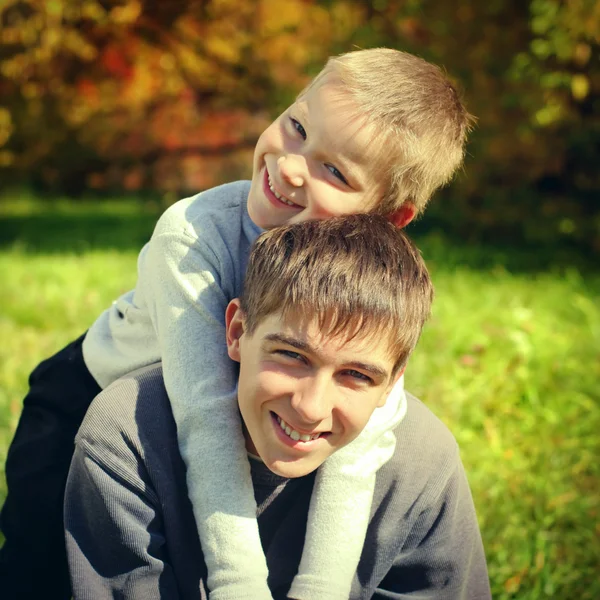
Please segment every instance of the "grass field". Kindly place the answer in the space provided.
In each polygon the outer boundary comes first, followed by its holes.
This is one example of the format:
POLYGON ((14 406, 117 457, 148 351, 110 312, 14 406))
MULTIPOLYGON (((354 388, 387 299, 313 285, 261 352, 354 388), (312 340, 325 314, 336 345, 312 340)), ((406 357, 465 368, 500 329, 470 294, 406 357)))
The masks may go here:
MULTIPOLYGON (((600 275, 571 269, 531 271, 507 270, 502 264, 519 265, 514 251, 502 256, 484 249, 453 248, 436 235, 417 239, 431 269, 437 292, 433 316, 407 370, 407 388, 422 398, 451 429, 459 441, 479 515, 495 600, 524 599, 596 600, 600 593, 600 275)), ((131 201, 74 204, 64 201, 43 205, 34 200, 0 201, 0 461, 3 465, 9 440, 16 425, 29 372, 36 364, 82 332, 117 295, 131 288, 135 282, 137 252, 149 235, 160 207, 131 201)), ((0 477, 0 503, 5 495, 4 476, 0 477)))

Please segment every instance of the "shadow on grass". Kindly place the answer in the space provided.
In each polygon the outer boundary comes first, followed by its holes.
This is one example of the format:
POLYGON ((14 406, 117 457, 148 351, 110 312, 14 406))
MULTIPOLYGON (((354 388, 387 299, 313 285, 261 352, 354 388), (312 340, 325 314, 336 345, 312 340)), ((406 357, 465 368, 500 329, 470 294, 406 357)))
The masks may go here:
MULTIPOLYGON (((139 251, 149 239, 158 218, 165 207, 156 202, 126 200, 114 202, 78 202, 65 200, 56 203, 37 201, 28 204, 27 200, 23 203, 0 204, 0 251, 16 248, 20 251, 34 254, 75 253, 97 250, 139 251)), ((496 244, 465 241, 437 227, 432 228, 424 219, 407 227, 407 233, 414 238, 428 263, 448 269, 460 267, 476 270, 504 269, 513 273, 533 273, 543 271, 563 272, 573 269, 583 272, 597 272, 595 261, 567 245, 547 246, 516 246, 509 241, 496 244)))
POLYGON ((585 253, 581 248, 565 243, 556 244, 523 242, 517 244, 510 239, 478 240, 462 240, 457 233, 433 226, 424 219, 408 226, 406 232, 416 242, 428 264, 440 265, 447 270, 454 268, 466 268, 479 271, 486 271, 502 269, 515 274, 532 274, 542 272, 551 272, 561 275, 574 270, 588 274, 598 274, 597 261, 592 256, 585 253))
POLYGON ((25 252, 36 253, 58 253, 73 252, 77 253, 95 249, 101 250, 110 249, 125 251, 138 251, 149 240, 159 215, 159 211, 150 211, 140 209, 138 213, 114 214, 104 211, 91 211, 55 214, 49 212, 27 215, 0 215, 0 249, 4 250, 16 247, 25 252))

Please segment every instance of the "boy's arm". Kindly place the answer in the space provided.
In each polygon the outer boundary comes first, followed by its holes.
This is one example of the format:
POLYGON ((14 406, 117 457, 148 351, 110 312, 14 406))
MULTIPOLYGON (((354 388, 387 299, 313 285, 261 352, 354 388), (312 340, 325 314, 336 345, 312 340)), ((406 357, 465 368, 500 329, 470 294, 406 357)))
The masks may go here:
POLYGON ((352 443, 333 454, 318 470, 309 510, 305 545, 297 576, 294 580, 290 593, 291 597, 324 598, 335 600, 349 597, 352 582, 362 552, 369 520, 377 471, 393 456, 396 445, 394 429, 405 416, 407 408, 403 376, 396 383, 384 406, 376 409, 366 427, 352 443), (330 553, 329 548, 337 548, 335 553, 330 553))
POLYGON ((229 358, 226 351, 224 313, 228 302, 235 292, 236 266, 239 248, 227 248, 221 238, 215 234, 209 240, 196 235, 167 219, 160 222, 140 264, 138 287, 143 294, 159 341, 165 381, 177 427, 180 450, 187 468, 187 482, 209 575, 208 581, 212 600, 271 598, 267 583, 267 566, 261 546, 256 517, 256 506, 236 398, 237 366, 229 358))

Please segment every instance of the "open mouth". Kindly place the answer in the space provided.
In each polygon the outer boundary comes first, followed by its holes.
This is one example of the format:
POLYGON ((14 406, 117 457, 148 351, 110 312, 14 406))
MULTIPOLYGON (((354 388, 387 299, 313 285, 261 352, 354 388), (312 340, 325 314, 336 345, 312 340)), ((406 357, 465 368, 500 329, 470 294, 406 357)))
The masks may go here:
POLYGON ((313 435, 305 434, 301 434, 297 431, 292 428, 280 417, 276 415, 276 419, 280 427, 285 433, 290 438, 295 441, 301 441, 306 442, 314 440, 320 438, 320 433, 312 434, 313 435))
POLYGON ((330 432, 320 432, 312 434, 302 433, 296 430, 275 413, 271 412, 271 416, 274 422, 274 427, 278 432, 278 436, 289 445, 307 447, 312 446, 317 440, 322 439, 328 436, 330 432))
POLYGON ((267 194, 270 192, 275 200, 287 206, 294 208, 302 209, 303 207, 293 202, 283 195, 278 192, 274 187, 270 175, 265 165, 265 191, 267 194))

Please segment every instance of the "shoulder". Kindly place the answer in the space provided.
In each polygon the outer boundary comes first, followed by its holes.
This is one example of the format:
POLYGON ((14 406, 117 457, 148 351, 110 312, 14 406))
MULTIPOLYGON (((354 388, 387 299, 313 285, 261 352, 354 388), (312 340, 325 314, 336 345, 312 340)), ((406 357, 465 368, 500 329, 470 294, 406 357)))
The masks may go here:
POLYGON ((76 444, 89 455, 99 462, 109 463, 117 470, 136 470, 140 457, 144 456, 149 443, 160 443, 165 440, 176 439, 175 427, 167 394, 164 385, 161 364, 157 363, 133 372, 117 380, 101 392, 90 405, 76 438, 76 444))
POLYGON ((437 417, 417 398, 407 392, 407 414, 395 429, 396 445, 394 454, 390 461, 380 469, 377 479, 377 486, 385 496, 396 492, 397 486, 401 483, 401 502, 412 506, 416 503, 423 504, 434 501, 440 495, 450 479, 462 468, 457 442, 447 426, 437 417))
POLYGON ((213 228, 232 227, 248 218, 246 205, 250 186, 250 181, 238 181, 218 186, 177 202, 168 208, 159 219, 155 231, 155 235, 183 231, 195 237, 201 237, 197 234, 201 231, 205 234, 213 228))
POLYGON ((419 400, 407 393, 407 414, 395 430, 397 443, 394 456, 377 474, 371 519, 359 570, 367 584, 365 589, 378 591, 373 597, 404 597, 415 593, 424 597, 456 599, 490 597, 486 565, 474 506, 455 438, 444 424, 419 400))
POLYGON ((407 412, 405 417, 399 424, 396 431, 400 451, 407 451, 409 447, 418 447, 418 454, 422 455, 425 448, 425 458, 430 459, 439 459, 451 453, 455 455, 458 451, 458 446, 454 436, 446 425, 419 399, 407 392, 407 412))

